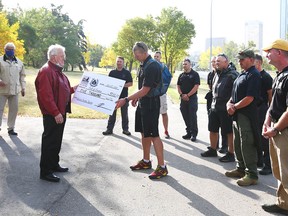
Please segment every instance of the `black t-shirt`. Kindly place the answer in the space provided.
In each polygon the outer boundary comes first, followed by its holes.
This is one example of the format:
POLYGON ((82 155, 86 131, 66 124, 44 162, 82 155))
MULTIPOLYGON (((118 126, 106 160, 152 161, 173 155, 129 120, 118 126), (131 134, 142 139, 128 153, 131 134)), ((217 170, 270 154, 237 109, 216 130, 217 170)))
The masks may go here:
POLYGON ((261 84, 260 99, 262 103, 268 104, 268 96, 267 91, 272 89, 272 86, 273 80, 269 73, 268 73, 264 70, 263 69, 260 73, 261 79, 261 84))
MULTIPOLYGON (((190 92, 194 87, 196 85, 200 85, 200 78, 198 73, 192 69, 191 68, 190 72, 184 72, 180 74, 178 78, 177 85, 179 85, 181 90, 182 94, 186 94, 190 92)), ((196 91, 194 95, 198 94, 197 93, 197 91, 196 91)))
POLYGON ((282 114, 287 110, 288 102, 288 66, 285 68, 284 68, 282 72, 278 73, 276 78, 274 80, 272 91, 272 99, 271 104, 269 110, 270 115, 274 121, 275 120, 278 121, 282 114))
MULTIPOLYGON (((161 68, 159 63, 155 61, 155 62, 150 63, 146 68, 145 73, 144 72, 144 68, 147 63, 152 57, 149 55, 140 67, 140 70, 138 74, 138 81, 139 79, 138 85, 138 89, 141 89, 143 86, 152 88, 149 90, 152 91, 156 88, 158 84, 161 80, 161 68)), ((150 92, 147 94, 148 95, 150 92)))
MULTIPOLYGON (((109 76, 112 77, 126 81, 125 83, 133 82, 133 80, 130 72, 127 70, 123 68, 121 71, 118 71, 117 69, 110 71, 109 76)), ((126 87, 124 87, 121 93, 120 98, 124 98, 128 96, 128 88, 126 87)))
POLYGON ((251 66, 247 71, 241 73, 235 81, 234 81, 232 93, 232 99, 233 103, 236 103, 240 101, 247 96, 251 96, 255 98, 253 99, 257 99, 259 98, 260 80, 260 75, 255 66, 251 66))

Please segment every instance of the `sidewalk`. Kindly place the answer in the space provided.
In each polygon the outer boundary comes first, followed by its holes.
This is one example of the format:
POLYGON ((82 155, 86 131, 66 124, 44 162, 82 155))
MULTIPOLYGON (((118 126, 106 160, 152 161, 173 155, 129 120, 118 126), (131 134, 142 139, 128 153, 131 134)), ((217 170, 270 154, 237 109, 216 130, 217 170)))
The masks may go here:
MULTIPOLYGON (((195 143, 188 140, 183 140, 182 136, 185 132, 185 128, 178 105, 170 104, 168 112, 169 118, 169 128, 171 139, 164 139, 165 157, 168 167, 169 175, 163 179, 151 181, 148 176, 151 171, 138 171, 132 172, 128 167, 142 158, 140 134, 134 132, 134 116, 135 108, 129 107, 130 130, 133 135, 127 136, 122 134, 121 121, 117 122, 112 136, 103 136, 101 132, 106 129, 107 120, 95 120, 67 119, 61 155, 61 165, 69 167, 69 173, 59 174, 61 178, 60 183, 52 183, 40 180, 39 175, 40 142, 43 129, 41 118, 33 118, 17 117, 16 130, 19 134, 18 137, 9 137, 4 129, 0 132, 0 182, 0 215, 55 215, 59 216, 114 215, 132 216, 169 215, 269 215, 260 208, 262 203, 275 203, 277 183, 272 175, 266 176, 259 175, 259 185, 247 187, 240 187, 236 184, 236 180, 225 177, 225 171, 235 168, 235 163, 220 163, 218 159, 223 155, 219 154, 218 158, 203 158, 199 155, 209 144, 209 135, 207 129, 207 116, 205 104, 200 104, 198 114, 199 134, 195 143)), ((152 147, 153 168, 156 168, 156 157, 152 147)), ((162 118, 160 117, 159 129, 163 135, 162 118)), ((3 126, 7 125, 4 120, 3 126)))

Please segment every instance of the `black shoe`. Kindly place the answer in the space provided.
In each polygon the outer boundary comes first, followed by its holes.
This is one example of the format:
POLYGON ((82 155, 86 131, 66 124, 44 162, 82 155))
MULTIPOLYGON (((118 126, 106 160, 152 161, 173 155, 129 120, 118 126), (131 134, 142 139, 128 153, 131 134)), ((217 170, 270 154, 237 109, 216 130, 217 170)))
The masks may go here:
POLYGON ((52 170, 55 172, 68 172, 69 168, 65 167, 62 167, 60 166, 55 169, 52 170))
POLYGON ((228 152, 228 148, 227 147, 223 147, 223 145, 219 150, 218 152, 220 153, 224 153, 224 154, 228 152))
POLYGON ((217 151, 216 150, 211 148, 212 147, 208 147, 208 150, 202 153, 201 154, 202 157, 217 157, 217 151))
POLYGON ((272 174, 272 172, 271 167, 268 167, 264 165, 264 166, 259 172, 260 175, 267 175, 272 174))
POLYGON ((18 136, 17 135, 19 134, 17 133, 12 129, 13 130, 9 130, 8 133, 10 135, 18 136))
POLYGON ((132 135, 131 134, 128 130, 123 130, 123 132, 122 133, 128 136, 132 135))
POLYGON ((188 134, 185 135, 181 137, 186 140, 187 140, 191 138, 191 134, 186 133, 188 134))
POLYGON ((193 142, 197 141, 196 140, 196 136, 192 136, 190 140, 193 142))
POLYGON ((275 204, 269 204, 271 205, 267 204, 264 204, 266 205, 262 205, 262 209, 266 211, 267 212, 274 213, 278 213, 286 215, 288 215, 288 210, 283 209, 279 207, 279 206, 275 204))
POLYGON ((227 152, 226 155, 220 158, 219 159, 220 162, 235 162, 235 157, 233 153, 227 152))
POLYGON ((40 175, 40 179, 52 182, 59 182, 60 180, 60 178, 52 173, 47 175, 43 176, 45 175, 40 175))
POLYGON ((111 130, 107 130, 101 133, 104 135, 109 135, 113 134, 113 131, 111 130))

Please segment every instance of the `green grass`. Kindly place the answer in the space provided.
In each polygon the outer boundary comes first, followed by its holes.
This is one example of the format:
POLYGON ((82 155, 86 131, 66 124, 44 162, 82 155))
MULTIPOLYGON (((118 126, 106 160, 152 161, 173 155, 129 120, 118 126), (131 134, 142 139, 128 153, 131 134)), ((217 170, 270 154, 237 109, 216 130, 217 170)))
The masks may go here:
MULTIPOLYGON (((31 68, 26 68, 26 93, 25 97, 19 96, 19 109, 18 114, 19 116, 36 117, 42 117, 37 101, 36 94, 34 83, 38 70, 31 68)), ((87 108, 83 107, 79 105, 72 103, 72 114, 67 115, 71 118, 97 119, 106 119, 109 115, 87 108)), ((178 76, 174 75, 170 86, 168 90, 168 94, 172 100, 173 103, 177 104, 180 102, 176 84, 177 82, 178 76)), ((205 80, 201 80, 201 84, 198 91, 198 99, 199 103, 206 103, 205 96, 208 90, 208 87, 205 80)), ((72 86, 76 85, 78 84, 83 73, 84 72, 76 71, 74 72, 65 72, 72 86)), ((136 91, 138 88, 138 82, 134 79, 133 86, 129 88, 129 95, 136 91)), ((96 68, 93 72, 104 74, 108 74, 110 70, 96 68)), ((3 114, 7 115, 7 103, 3 114)))

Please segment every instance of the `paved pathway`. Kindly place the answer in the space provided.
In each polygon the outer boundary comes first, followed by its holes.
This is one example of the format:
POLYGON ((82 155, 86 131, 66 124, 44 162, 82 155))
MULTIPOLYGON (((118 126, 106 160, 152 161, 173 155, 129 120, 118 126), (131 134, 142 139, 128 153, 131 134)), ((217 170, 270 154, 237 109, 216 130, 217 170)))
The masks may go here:
MULTIPOLYGON (((274 202, 277 184, 273 176, 259 176, 259 184, 251 187, 238 187, 235 179, 231 179, 224 176, 225 171, 235 168, 235 163, 220 163, 217 158, 201 158, 200 154, 209 144, 209 136, 207 130, 207 117, 205 105, 199 105, 198 117, 199 129, 198 141, 194 143, 180 138, 185 133, 184 124, 178 106, 170 103, 169 107, 170 133, 172 138, 168 140, 163 139, 165 146, 165 158, 168 165, 169 175, 165 178, 153 181, 148 178, 149 171, 130 172, 129 166, 141 159, 142 153, 140 139, 140 134, 133 132, 135 108, 130 107, 130 124, 132 136, 123 135, 120 126, 122 122, 118 121, 114 131, 114 135, 103 137, 102 132, 106 127, 106 120, 92 120, 68 119, 66 125, 61 153, 61 164, 70 168, 69 173, 59 174, 61 178, 60 183, 50 183, 39 179, 39 163, 41 134, 43 129, 41 118, 33 118, 17 117, 17 127, 18 137, 9 137, 5 131, 0 131, 0 215, 56 215, 61 216, 112 215, 135 216, 166 215, 171 216, 180 215, 269 215, 261 210, 261 204, 274 202)), ((156 168, 156 157, 152 149, 153 168, 156 168)), ((161 134, 163 134, 162 124, 160 124, 161 134)))

